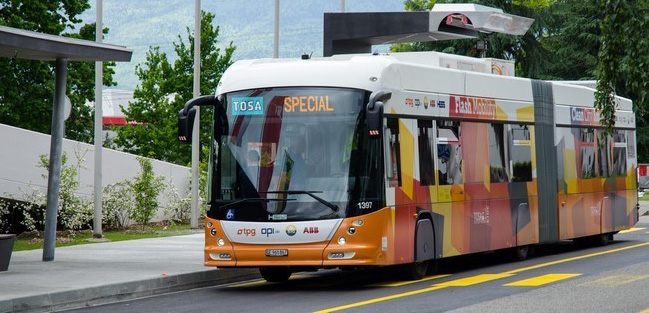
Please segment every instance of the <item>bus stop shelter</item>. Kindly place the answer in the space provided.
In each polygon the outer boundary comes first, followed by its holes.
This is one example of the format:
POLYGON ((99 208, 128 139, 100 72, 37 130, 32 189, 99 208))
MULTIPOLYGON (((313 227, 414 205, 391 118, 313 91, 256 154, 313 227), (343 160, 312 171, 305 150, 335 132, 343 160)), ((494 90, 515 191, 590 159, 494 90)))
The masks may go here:
MULTIPOLYGON (((59 199, 59 187, 61 171, 61 163, 62 145, 64 133, 64 106, 66 93, 68 62, 81 61, 120 61, 127 62, 131 60, 132 51, 123 46, 104 44, 96 42, 46 34, 7 27, 0 26, 0 57, 46 61, 54 61, 55 79, 53 106, 49 170, 47 190, 47 203, 45 227, 43 257, 43 261, 53 261, 56 237, 57 211, 59 199)), ((12 82, 8 81, 4 83, 10 84, 12 82)))

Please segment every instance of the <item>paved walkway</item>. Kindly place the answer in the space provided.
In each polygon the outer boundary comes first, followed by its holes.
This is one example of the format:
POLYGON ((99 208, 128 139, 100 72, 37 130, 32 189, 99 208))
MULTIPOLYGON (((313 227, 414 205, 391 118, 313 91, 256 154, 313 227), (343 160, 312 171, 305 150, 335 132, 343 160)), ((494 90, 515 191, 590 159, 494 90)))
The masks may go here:
POLYGON ((647 215, 649 215, 649 201, 639 201, 640 207, 639 212, 640 216, 647 215))
POLYGON ((191 288, 256 278, 258 272, 250 270, 226 270, 203 267, 204 233, 190 235, 81 245, 56 248, 55 262, 42 262, 42 250, 13 252, 9 270, 5 272, 0 272, 0 313, 18 310, 34 311, 71 308, 191 288))

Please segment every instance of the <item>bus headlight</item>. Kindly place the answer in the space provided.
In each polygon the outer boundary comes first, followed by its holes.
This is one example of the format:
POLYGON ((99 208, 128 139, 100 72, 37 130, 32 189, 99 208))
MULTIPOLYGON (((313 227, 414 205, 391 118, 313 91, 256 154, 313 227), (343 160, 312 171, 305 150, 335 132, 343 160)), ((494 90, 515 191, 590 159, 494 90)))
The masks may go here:
POLYGON ((355 252, 330 252, 328 256, 328 259, 351 259, 355 256, 355 252))
POLYGON ((225 244, 225 240, 224 242, 223 238, 218 238, 217 243, 219 246, 224 246, 225 244))
POLYGON ((349 228, 348 226, 347 233, 350 235, 354 235, 356 231, 356 228, 354 226, 350 226, 349 228))
POLYGON ((339 237, 338 240, 338 244, 342 245, 346 244, 346 238, 344 237, 339 237))
POLYGON ((210 234, 213 236, 215 236, 217 233, 216 229, 212 228, 210 231, 210 234))

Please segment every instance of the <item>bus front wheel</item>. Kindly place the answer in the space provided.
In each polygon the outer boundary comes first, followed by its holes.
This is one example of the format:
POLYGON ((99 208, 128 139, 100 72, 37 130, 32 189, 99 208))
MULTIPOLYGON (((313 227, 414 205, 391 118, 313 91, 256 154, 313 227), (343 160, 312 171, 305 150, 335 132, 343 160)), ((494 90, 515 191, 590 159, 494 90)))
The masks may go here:
POLYGON ((409 280, 420 280, 426 276, 429 264, 428 260, 425 261, 415 262, 407 264, 401 265, 401 275, 404 279, 409 280))
POLYGON ((268 282, 283 282, 287 281, 290 277, 292 273, 291 269, 287 267, 266 267, 259 269, 261 276, 268 282))

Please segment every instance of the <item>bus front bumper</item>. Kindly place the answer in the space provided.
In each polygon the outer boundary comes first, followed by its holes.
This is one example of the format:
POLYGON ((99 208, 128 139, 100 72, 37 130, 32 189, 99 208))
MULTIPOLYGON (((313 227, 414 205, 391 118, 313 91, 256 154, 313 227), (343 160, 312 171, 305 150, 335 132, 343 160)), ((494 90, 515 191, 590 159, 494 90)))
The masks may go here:
POLYGON ((365 266, 379 266, 392 264, 394 261, 390 254, 394 247, 391 245, 393 224, 391 218, 390 208, 386 208, 373 213, 357 217, 343 219, 341 223, 330 240, 318 242, 298 244, 247 244, 230 242, 226 236, 219 220, 207 218, 206 223, 205 266, 228 267, 265 267, 269 266, 320 267, 365 266), (280 256, 270 256, 279 250, 283 250, 280 256), (350 233, 350 226, 356 231, 350 233))

